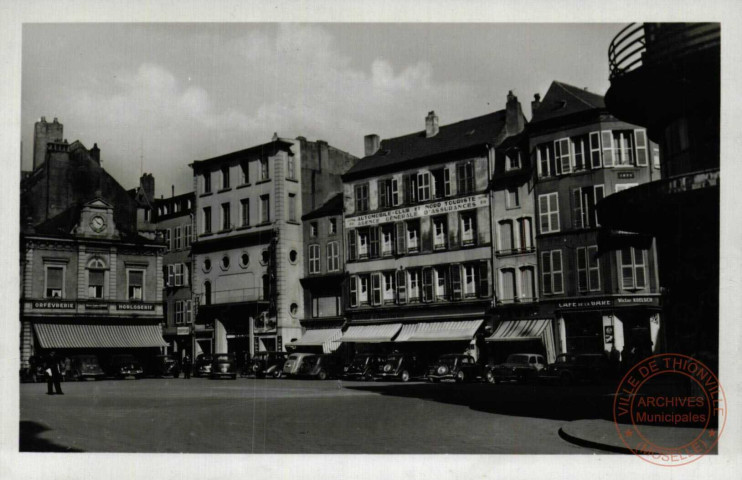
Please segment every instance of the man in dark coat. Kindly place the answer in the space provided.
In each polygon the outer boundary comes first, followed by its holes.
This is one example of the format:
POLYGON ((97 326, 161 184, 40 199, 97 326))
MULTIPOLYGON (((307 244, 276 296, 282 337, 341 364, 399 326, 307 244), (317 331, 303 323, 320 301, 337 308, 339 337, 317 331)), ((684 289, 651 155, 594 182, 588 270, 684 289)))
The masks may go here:
POLYGON ((183 359, 182 364, 185 379, 190 379, 192 364, 191 358, 187 353, 183 359))
POLYGON ((47 394, 50 395, 56 394, 63 395, 60 384, 62 377, 59 364, 59 360, 53 350, 47 360, 45 367, 45 371, 47 382, 47 394), (53 392, 52 386, 54 386, 54 390, 53 392))

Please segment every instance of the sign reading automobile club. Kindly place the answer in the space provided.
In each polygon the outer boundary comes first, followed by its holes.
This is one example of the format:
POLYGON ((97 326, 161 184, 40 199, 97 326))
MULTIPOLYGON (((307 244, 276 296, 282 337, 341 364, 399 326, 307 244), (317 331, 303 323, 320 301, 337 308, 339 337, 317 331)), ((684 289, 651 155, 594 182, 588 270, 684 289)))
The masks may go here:
POLYGON ((418 205, 363 215, 356 216, 345 219, 345 228, 356 228, 366 226, 370 226, 400 221, 412 218, 417 218, 464 210, 481 207, 485 207, 489 205, 488 195, 483 194, 471 196, 418 205))

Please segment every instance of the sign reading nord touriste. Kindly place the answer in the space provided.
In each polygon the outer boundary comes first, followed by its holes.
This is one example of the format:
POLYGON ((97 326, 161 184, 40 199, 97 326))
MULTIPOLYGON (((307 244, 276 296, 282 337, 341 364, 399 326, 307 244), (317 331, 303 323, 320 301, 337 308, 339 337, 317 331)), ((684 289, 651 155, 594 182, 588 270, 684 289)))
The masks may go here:
POLYGON ((363 215, 356 216, 345 219, 345 228, 355 228, 399 221, 407 219, 423 217, 464 210, 480 207, 485 207, 489 205, 488 196, 484 194, 470 196, 429 203, 363 215))

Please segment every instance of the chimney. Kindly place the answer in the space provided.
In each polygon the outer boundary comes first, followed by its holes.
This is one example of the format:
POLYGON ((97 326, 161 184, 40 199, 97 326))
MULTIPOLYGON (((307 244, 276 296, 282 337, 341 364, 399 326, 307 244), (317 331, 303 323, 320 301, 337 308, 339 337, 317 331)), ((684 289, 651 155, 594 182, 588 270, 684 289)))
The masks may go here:
POLYGON ((171 185, 171 198, 174 197, 174 185, 171 185))
POLYGON ((100 150, 97 145, 97 143, 94 143, 93 147, 91 148, 89 152, 91 156, 96 162, 99 166, 101 164, 100 159, 100 150))
POLYGON ((506 109, 506 128, 508 135, 514 135, 523 131, 524 127, 524 118, 521 107, 517 97, 513 93, 512 91, 509 91, 507 96, 506 109))
POLYGON ((140 178, 140 184, 147 198, 150 202, 154 200, 155 196, 155 181, 153 175, 150 173, 144 173, 140 178))
POLYGON ((531 103, 532 117, 535 112, 540 106, 541 102, 541 99, 540 94, 536 93, 535 95, 534 93, 534 99, 531 103))
POLYGON ((380 144, 380 137, 376 134, 369 134, 364 137, 365 156, 369 156, 375 154, 379 150, 380 144))
POLYGON ((34 133, 33 154, 33 168, 34 170, 46 161, 47 144, 51 143, 61 142, 63 139, 63 126, 55 117, 53 123, 48 123, 45 117, 41 117, 40 121, 35 123, 34 133))
POLYGON ((426 138, 430 138, 436 135, 439 131, 439 126, 438 117, 434 111, 430 111, 426 117, 425 121, 426 129, 426 138))

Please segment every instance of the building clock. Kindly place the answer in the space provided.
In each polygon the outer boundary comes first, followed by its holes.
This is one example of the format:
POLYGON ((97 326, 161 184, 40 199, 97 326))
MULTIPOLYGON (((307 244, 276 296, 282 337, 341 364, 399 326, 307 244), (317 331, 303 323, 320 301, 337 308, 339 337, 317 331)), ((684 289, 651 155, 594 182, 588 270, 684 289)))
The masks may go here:
POLYGON ((90 226, 93 231, 97 233, 103 232, 106 228, 106 223, 103 217, 99 215, 96 215, 91 218, 90 222, 90 226))

